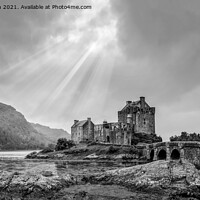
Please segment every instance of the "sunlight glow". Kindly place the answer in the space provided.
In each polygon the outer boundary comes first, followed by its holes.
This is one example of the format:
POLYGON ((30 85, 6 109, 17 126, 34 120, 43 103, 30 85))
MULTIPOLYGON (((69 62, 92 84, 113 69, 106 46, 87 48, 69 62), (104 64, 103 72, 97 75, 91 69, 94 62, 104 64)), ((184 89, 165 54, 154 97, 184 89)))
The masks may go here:
MULTIPOLYGON (((70 115, 79 115, 81 111, 83 118, 90 110, 91 105, 97 105, 97 109, 103 110, 107 99, 109 95, 109 87, 115 64, 115 59, 112 55, 113 48, 116 41, 116 21, 111 20, 106 24, 96 25, 92 25, 92 20, 104 10, 104 6, 108 6, 108 4, 103 5, 101 1, 97 0, 98 6, 94 12, 84 12, 78 19, 74 21, 73 28, 66 27, 66 32, 62 31, 48 36, 38 51, 15 64, 1 73, 0 77, 4 78, 10 89, 9 89, 13 99, 17 102, 22 102, 28 110, 27 117, 40 119, 42 121, 46 121, 50 120, 54 121, 61 117, 63 121, 66 117, 66 112, 70 115)), ((62 21, 60 18, 59 23, 66 23, 65 19, 62 15, 62 21)))
POLYGON ((52 93, 48 101, 47 106, 50 106, 59 96, 63 91, 65 88, 67 86, 74 76, 78 71, 88 57, 92 52, 94 49, 96 45, 96 43, 92 44, 91 46, 86 52, 80 59, 72 68, 71 70, 61 83, 57 86, 56 90, 52 93))
MULTIPOLYGON (((17 70, 19 70, 21 68, 28 69, 26 68, 30 66, 30 63, 28 62, 34 62, 40 60, 44 54, 48 51, 52 50, 56 48, 60 48, 58 47, 68 38, 57 38, 56 42, 51 43, 50 46, 48 43, 48 45, 44 47, 39 50, 34 54, 25 58, 26 59, 21 60, 17 63, 11 66, 7 69, 3 71, 0 75, 0 77, 1 77, 7 74, 12 73, 12 71, 17 70)), ((40 67, 40 65, 36 65, 35 67, 40 67)))
POLYGON ((114 20, 108 25, 110 26, 106 26, 98 28, 96 30, 98 37, 98 38, 100 41, 96 47, 96 51, 100 51, 108 45, 113 42, 116 42, 116 21, 114 20))

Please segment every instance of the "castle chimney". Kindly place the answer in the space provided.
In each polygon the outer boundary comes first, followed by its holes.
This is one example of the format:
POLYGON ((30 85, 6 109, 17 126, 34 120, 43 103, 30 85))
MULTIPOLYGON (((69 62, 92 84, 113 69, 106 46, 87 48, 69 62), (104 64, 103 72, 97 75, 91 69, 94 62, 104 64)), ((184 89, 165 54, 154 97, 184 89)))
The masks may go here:
POLYGON ((141 107, 142 108, 146 107, 145 106, 145 97, 140 97, 141 107))
POLYGON ((74 124, 75 124, 80 120, 74 120, 74 124))
POLYGON ((105 120, 104 119, 103 124, 107 124, 107 121, 105 120))
POLYGON ((126 101, 126 105, 130 104, 132 102, 130 101, 126 101))
POLYGON ((108 122, 105 120, 103 122, 103 128, 109 128, 108 122))

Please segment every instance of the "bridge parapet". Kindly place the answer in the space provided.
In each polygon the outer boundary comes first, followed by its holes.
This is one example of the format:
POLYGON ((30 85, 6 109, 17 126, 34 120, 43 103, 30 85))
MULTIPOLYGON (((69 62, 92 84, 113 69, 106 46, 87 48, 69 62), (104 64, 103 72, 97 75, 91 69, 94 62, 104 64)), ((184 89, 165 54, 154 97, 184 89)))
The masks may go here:
POLYGON ((151 160, 168 159, 166 160, 175 159, 186 159, 193 163, 194 164, 198 165, 200 168, 200 142, 196 141, 174 141, 172 142, 162 142, 150 144, 146 145, 146 150, 147 158, 151 160), (152 157, 153 155, 153 159, 152 157))

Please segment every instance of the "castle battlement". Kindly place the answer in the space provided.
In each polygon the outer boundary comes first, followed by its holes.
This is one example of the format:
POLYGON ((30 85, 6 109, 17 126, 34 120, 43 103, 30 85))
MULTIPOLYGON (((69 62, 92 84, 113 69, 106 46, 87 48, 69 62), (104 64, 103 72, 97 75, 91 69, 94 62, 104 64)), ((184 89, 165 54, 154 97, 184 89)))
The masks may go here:
POLYGON ((155 134, 155 107, 150 107, 146 102, 144 97, 140 97, 140 100, 136 101, 127 101, 125 105, 122 110, 118 111, 118 122, 110 122, 105 121, 101 124, 96 125, 92 122, 90 117, 89 120, 83 120, 81 121, 75 120, 73 125, 71 128, 71 132, 72 138, 77 144, 81 141, 96 141, 100 142, 118 144, 131 145, 132 137, 134 133, 155 134))

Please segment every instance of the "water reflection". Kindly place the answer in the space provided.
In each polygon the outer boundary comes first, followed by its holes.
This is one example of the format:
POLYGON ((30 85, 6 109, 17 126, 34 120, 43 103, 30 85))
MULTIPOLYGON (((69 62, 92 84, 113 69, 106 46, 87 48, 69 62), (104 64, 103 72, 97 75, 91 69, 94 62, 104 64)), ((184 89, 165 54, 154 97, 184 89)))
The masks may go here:
POLYGON ((25 150, 21 151, 0 151, 0 160, 15 160, 24 159, 25 157, 25 156, 34 151, 38 152, 40 150, 25 150))
POLYGON ((22 172, 40 166, 44 166, 48 169, 45 170, 54 169, 55 169, 58 175, 62 176, 66 174, 75 174, 73 175, 87 174, 103 172, 109 170, 126 167, 134 166, 135 165, 140 163, 136 162, 110 162, 105 162, 81 161, 60 161, 40 160, 1 160, 0 163, 0 170, 4 171, 13 172, 22 172))

